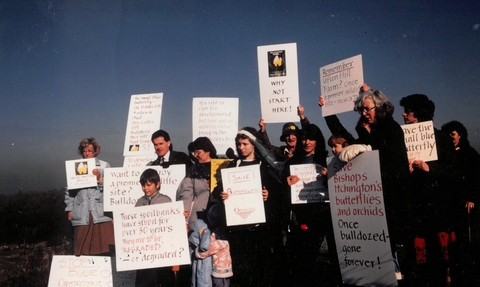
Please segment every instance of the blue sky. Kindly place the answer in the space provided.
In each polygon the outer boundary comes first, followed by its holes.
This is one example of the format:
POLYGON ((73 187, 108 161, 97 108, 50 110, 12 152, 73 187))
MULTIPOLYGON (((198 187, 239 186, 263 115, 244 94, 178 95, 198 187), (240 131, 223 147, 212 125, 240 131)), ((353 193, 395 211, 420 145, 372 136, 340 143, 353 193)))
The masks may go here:
MULTIPOLYGON (((329 1, 164 1, 144 0, 66 1, 0 0, 0 194, 58 188, 66 186, 64 161, 77 158, 76 148, 81 138, 93 136, 103 145, 99 158, 107 161, 113 166, 121 166, 123 162, 123 149, 130 96, 134 94, 164 92, 161 127, 169 132, 175 149, 184 151, 191 140, 191 98, 196 97, 236 97, 240 99, 239 126, 256 126, 260 115, 256 46, 297 42, 300 101, 311 121, 319 125, 326 137, 330 135, 316 103, 320 92, 319 67, 362 53, 365 81, 373 88, 382 90, 396 106, 395 118, 402 123, 399 101, 404 96, 415 93, 427 94, 436 104, 434 123, 438 128, 444 123, 454 119, 463 122, 467 128, 472 145, 480 151, 480 126, 477 111, 480 104, 480 67, 480 1, 329 1)), ((352 131, 358 115, 353 112, 338 115, 344 124, 352 131)), ((273 142, 277 144, 282 124, 268 124, 267 129, 273 142)))

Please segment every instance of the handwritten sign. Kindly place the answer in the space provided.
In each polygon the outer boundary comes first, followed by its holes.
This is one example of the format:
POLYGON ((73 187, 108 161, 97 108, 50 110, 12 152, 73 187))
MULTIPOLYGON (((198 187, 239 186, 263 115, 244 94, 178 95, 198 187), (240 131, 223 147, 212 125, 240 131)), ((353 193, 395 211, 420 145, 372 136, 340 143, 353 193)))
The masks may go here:
POLYGON ((153 161, 157 159, 157 155, 155 154, 151 154, 153 155, 137 156, 128 156, 124 157, 124 160, 123 167, 127 168, 138 167, 145 167, 148 163, 153 161))
POLYGON ((132 271, 117 272, 115 266, 115 259, 110 257, 94 256, 81 256, 79 257, 71 255, 53 255, 49 278, 48 287, 71 286, 96 286, 129 287, 134 287, 135 285, 136 272, 132 271))
POLYGON ((146 94, 132 95, 130 102, 124 149, 124 156, 131 156, 150 155, 154 153, 154 149, 151 140, 151 135, 160 128, 160 123, 162 107, 163 93, 155 93, 151 94, 146 94))
POLYGON ((210 189, 211 193, 221 179, 221 174, 220 170, 227 167, 233 159, 212 159, 211 162, 211 168, 210 189))
POLYGON ((328 201, 328 190, 324 182, 323 178, 320 174, 323 168, 323 167, 317 164, 301 164, 297 165, 290 165, 290 175, 296 175, 301 179, 297 183, 291 186, 291 204, 298 204, 315 203, 328 201))
POLYGON ((76 189, 97 186, 97 180, 96 176, 92 172, 96 167, 94 158, 87 159, 69 160, 65 161, 66 173, 67 185, 68 189, 76 189))
POLYGON ((224 191, 229 194, 229 198, 224 201, 225 205, 227 226, 231 226, 248 224, 265 223, 265 213, 263 204, 261 178, 259 165, 250 165, 241 167, 221 169, 222 180, 224 191))
POLYGON ((298 121, 297 108, 299 104, 299 88, 298 81, 297 50, 296 43, 262 46, 257 47, 260 96, 262 117, 266 123, 276 123, 293 122, 298 121))
POLYGON ((193 98, 192 109, 192 124, 193 140, 199 137, 208 137, 220 154, 224 153, 229 147, 234 146, 234 140, 238 130, 238 118, 239 102, 238 98, 193 98))
POLYGON ((353 110, 354 106, 354 102, 358 96, 360 88, 364 84, 363 73, 362 55, 358 55, 353 57, 321 67, 320 70, 321 95, 325 97, 325 104, 322 108, 322 114, 324 117, 330 115, 353 110))
POLYGON ((184 208, 182 202, 168 203, 149 205, 114 211, 115 248, 116 254, 117 270, 122 271, 126 270, 143 269, 176 265, 190 264, 190 255, 188 249, 188 238, 183 214, 184 208))
POLYGON ((378 151, 372 151, 361 154, 353 160, 345 164, 336 157, 330 157, 328 167, 328 181, 331 211, 338 257, 343 280, 347 284, 359 286, 397 286, 386 219, 380 170, 378 151))
POLYGON ((437 154, 436 141, 434 131, 433 121, 427 121, 419 123, 411 124, 407 124, 401 126, 404 132, 405 144, 406 144, 408 157, 410 163, 417 159, 423 160, 425 162, 437 160, 438 158, 437 154))
POLYGON ((141 187, 140 181, 140 176, 145 169, 150 168, 154 169, 159 173, 161 184, 160 192, 170 197, 175 202, 177 188, 182 180, 185 176, 185 165, 172 165, 165 169, 160 166, 145 166, 138 168, 107 168, 104 172, 104 211, 112 211, 130 207, 135 205, 136 201, 144 194, 141 187))

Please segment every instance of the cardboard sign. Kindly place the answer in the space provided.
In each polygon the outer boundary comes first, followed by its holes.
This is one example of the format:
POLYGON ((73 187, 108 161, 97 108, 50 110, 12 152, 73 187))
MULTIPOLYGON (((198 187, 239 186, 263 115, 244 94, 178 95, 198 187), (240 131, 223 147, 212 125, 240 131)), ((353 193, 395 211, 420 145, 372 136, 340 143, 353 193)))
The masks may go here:
POLYGON ((185 218, 183 214, 184 208, 182 202, 167 203, 148 205, 140 207, 132 207, 128 209, 114 211, 114 219, 115 243, 117 270, 122 271, 127 270, 144 269, 168 266, 190 264, 190 256, 188 248, 188 238, 186 228, 185 218))
POLYGON ((75 189, 91 187, 97 187, 97 177, 92 173, 96 166, 95 162, 95 158, 88 158, 90 159, 85 159, 71 160, 65 161, 66 172, 67 186, 68 189, 75 189))
POLYGON ((238 98, 193 98, 192 109, 192 124, 193 140, 199 137, 208 137, 215 147, 219 154, 224 154, 228 148, 234 146, 234 140, 238 130, 238 119, 239 103, 238 98))
POLYGON ((124 152, 124 156, 132 156, 149 155, 154 154, 154 149, 151 140, 151 135, 160 128, 160 124, 162 108, 163 93, 155 93, 151 94, 147 94, 131 95, 128 117, 125 139, 124 152))
POLYGON ((345 164, 336 157, 328 157, 328 181, 331 211, 338 257, 343 281, 347 284, 359 286, 397 286, 386 218, 379 162, 379 154, 377 150, 363 153, 351 161, 345 164))
POLYGON ((144 170, 150 168, 154 169, 159 173, 161 185, 160 192, 170 197, 175 202, 177 188, 182 180, 185 176, 185 167, 184 163, 179 165, 172 165, 165 169, 160 166, 145 166, 138 168, 107 168, 104 172, 104 211, 113 211, 131 207, 134 206, 139 197, 144 195, 140 182, 140 176, 144 170))
POLYGON ((124 157, 124 160, 123 167, 128 168, 133 168, 144 167, 149 163, 157 159, 157 154, 153 154, 148 156, 147 155, 143 156, 128 156, 124 157))
POLYGON ((437 160, 438 158, 437 152, 436 141, 434 131, 433 121, 420 122, 422 123, 406 124, 401 126, 403 130, 404 134, 405 142, 407 149, 408 158, 410 163, 417 159, 423 160, 425 162, 437 160))
POLYGON ((250 165, 241 167, 221 169, 222 180, 224 191, 229 194, 229 198, 224 201, 225 207, 227 226, 243 225, 248 224, 265 223, 265 214, 262 193, 261 177, 259 165, 250 165))
POLYGON ((257 47, 258 68, 259 76, 261 111, 262 117, 266 123, 275 123, 298 122, 297 107, 299 104, 299 93, 296 43, 275 45, 263 46, 257 47))
POLYGON ((290 175, 296 175, 301 179, 297 183, 291 186, 291 204, 304 204, 309 203, 328 202, 328 191, 327 187, 324 182, 324 178, 320 174, 323 168, 323 167, 317 164, 301 164, 297 165, 290 165, 290 175))
POLYGON ((358 55, 347 59, 324 66, 320 68, 320 77, 321 89, 320 93, 325 99, 325 104, 322 108, 322 116, 324 117, 330 115, 354 110, 354 102, 357 98, 361 87, 364 83, 363 72, 362 55, 358 55))
POLYGON ((81 256, 79 257, 71 255, 53 255, 49 278, 48 287, 69 286, 103 286, 134 287, 135 285, 136 271, 131 271, 117 272, 115 262, 115 258, 99 256, 81 256))

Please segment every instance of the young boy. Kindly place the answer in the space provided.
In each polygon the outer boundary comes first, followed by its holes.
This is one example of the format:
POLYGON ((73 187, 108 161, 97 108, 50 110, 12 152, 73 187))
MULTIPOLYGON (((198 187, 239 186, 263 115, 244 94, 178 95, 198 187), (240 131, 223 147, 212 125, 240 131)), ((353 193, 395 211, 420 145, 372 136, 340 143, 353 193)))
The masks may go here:
MULTIPOLYGON (((328 144, 331 148, 332 149, 332 153, 336 156, 346 147, 350 144, 349 143, 347 139, 348 137, 341 135, 343 134, 337 133, 339 134, 332 134, 328 140, 328 144)), ((322 171, 321 170, 321 175, 326 176, 327 176, 328 172, 327 168, 324 167, 322 171)))
MULTIPOLYGON (((158 173, 155 169, 149 168, 140 175, 140 181, 144 195, 137 200, 135 207, 172 202, 171 198, 168 196, 160 193, 161 181, 158 173)), ((171 283, 170 281, 171 267, 165 267, 161 268, 143 269, 137 271, 135 287, 141 287, 158 286, 162 283, 171 283)))
POLYGON ((328 140, 328 144, 331 148, 334 155, 338 155, 343 149, 343 148, 348 146, 349 144, 346 137, 341 134, 332 134, 332 135, 328 140))
POLYGON ((148 205, 153 204, 158 204, 163 203, 172 202, 171 198, 168 196, 160 193, 160 189, 161 185, 159 175, 157 171, 151 168, 149 168, 142 173, 140 177, 140 182, 142 186, 142 190, 145 195, 138 199, 135 205, 135 207, 148 205))

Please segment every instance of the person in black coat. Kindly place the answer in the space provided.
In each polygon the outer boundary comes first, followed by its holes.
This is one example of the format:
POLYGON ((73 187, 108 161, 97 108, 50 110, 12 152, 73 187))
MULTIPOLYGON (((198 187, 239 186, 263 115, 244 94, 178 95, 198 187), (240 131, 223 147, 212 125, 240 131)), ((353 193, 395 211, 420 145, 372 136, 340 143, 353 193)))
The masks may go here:
POLYGON ((155 152, 158 156, 156 160, 151 162, 147 164, 148 166, 155 165, 159 165, 164 168, 168 168, 168 166, 176 164, 185 164, 186 172, 193 164, 188 155, 183 152, 173 151, 171 142, 169 134, 163 130, 158 130, 152 134, 151 139, 154 146, 155 152))

